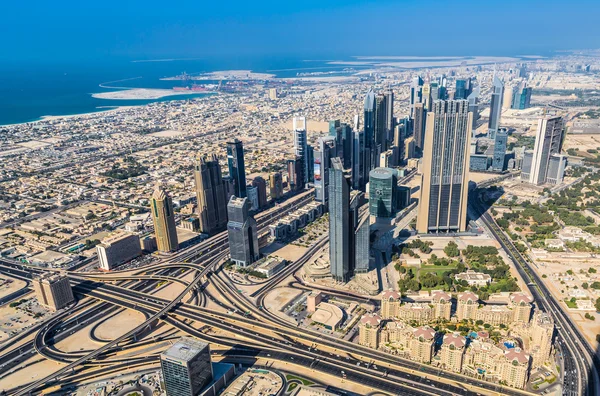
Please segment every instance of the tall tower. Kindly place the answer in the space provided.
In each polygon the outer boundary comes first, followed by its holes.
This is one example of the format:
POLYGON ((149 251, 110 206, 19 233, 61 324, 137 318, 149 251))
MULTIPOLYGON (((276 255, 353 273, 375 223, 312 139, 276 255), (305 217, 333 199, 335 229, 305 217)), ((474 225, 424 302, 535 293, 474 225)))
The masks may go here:
POLYGON ((227 212, 226 208, 227 196, 227 189, 226 184, 222 177, 221 169, 215 154, 213 154, 211 161, 204 157, 198 157, 194 165, 194 176, 196 192, 200 232, 211 235, 225 229, 227 222, 227 212))
POLYGON ((231 260, 235 262, 237 266, 245 267, 256 261, 259 257, 259 249, 257 233, 257 224, 253 217, 249 216, 250 204, 248 198, 241 198, 231 197, 227 207, 229 220, 227 225, 231 260))
POLYGON ((236 138, 233 141, 227 142, 227 152, 229 172, 231 178, 232 178, 234 189, 234 195, 237 197, 243 198, 247 196, 244 157, 244 151, 242 142, 236 138))
POLYGON ((422 93, 423 79, 419 76, 413 78, 410 88, 410 113, 409 115, 412 120, 413 114, 414 107, 416 103, 422 103, 422 93))
MULTIPOLYGON (((308 147, 307 136, 306 121, 305 117, 293 117, 294 144, 295 156, 300 157, 301 165, 300 163, 301 173, 298 177, 302 183, 302 189, 308 181, 308 147)), ((296 188, 300 188, 298 182, 296 188)))
POLYGON ((492 163, 492 169, 495 171, 504 171, 504 166, 506 154, 508 134, 506 128, 500 128, 496 134, 495 138, 494 151, 492 163))
POLYGON ((413 134, 415 141, 415 146, 422 150, 424 146, 425 134, 426 113, 423 103, 418 103, 414 105, 413 114, 414 115, 413 122, 413 134))
POLYGON ((538 125, 533 153, 529 182, 536 185, 545 184, 550 161, 551 154, 560 154, 562 148, 564 128, 563 118, 559 117, 547 117, 539 120, 538 125))
POLYGON ((367 152, 365 146, 365 132, 360 130, 355 129, 353 133, 352 162, 352 185, 355 190, 363 190, 366 183, 366 177, 365 173, 368 172, 366 157, 367 152))
POLYGON ((175 218, 171 199, 163 188, 157 186, 151 198, 151 208, 157 245, 158 250, 164 252, 170 252, 178 249, 178 239, 176 231, 175 218))
POLYGON ((500 123, 502 109, 502 105, 504 86, 503 82, 494 74, 493 81, 492 92, 490 106, 490 113, 488 125, 488 136, 490 139, 494 139, 495 135, 498 130, 500 123))
POLYGON ((467 100, 440 101, 433 102, 431 111, 427 114, 427 138, 425 142, 423 153, 423 164, 421 188, 421 195, 418 212, 417 229, 418 233, 465 231, 466 226, 468 183, 469 153, 472 119, 472 114, 468 112, 469 105, 467 100))
MULTIPOLYGON (((374 130, 375 147, 371 158, 379 158, 380 153, 387 150, 387 136, 388 136, 386 127, 387 109, 386 96, 382 94, 375 95, 375 107, 374 130)), ((377 166, 377 160, 371 162, 371 169, 377 166)))
POLYGON ((477 121, 479 118, 479 111, 478 100, 480 93, 480 87, 478 86, 473 88, 467 98, 469 105, 469 110, 473 115, 472 130, 474 134, 477 127, 477 121))
MULTIPOLYGON (((387 134, 386 139, 388 142, 393 140, 393 134, 395 125, 394 110, 394 95, 393 90, 389 89, 384 92, 386 108, 385 114, 386 132, 387 134)), ((389 148, 389 143, 388 145, 386 141, 386 150, 388 146, 389 148)))
POLYGON ((351 260, 350 219, 349 205, 350 201, 350 187, 347 180, 344 175, 343 167, 338 157, 331 159, 332 166, 329 170, 329 231, 330 251, 329 253, 331 273, 335 281, 347 282, 352 276, 351 260))
POLYGON ((327 208, 328 204, 329 190, 328 192, 329 180, 329 164, 331 163, 330 159, 335 157, 336 149, 336 141, 331 135, 326 137, 322 137, 318 139, 318 150, 315 157, 314 164, 314 174, 315 196, 315 200, 320 202, 327 208))
POLYGON ((280 172, 275 172, 270 175, 269 180, 269 193, 272 199, 275 200, 282 198, 283 194, 283 185, 282 176, 280 172))

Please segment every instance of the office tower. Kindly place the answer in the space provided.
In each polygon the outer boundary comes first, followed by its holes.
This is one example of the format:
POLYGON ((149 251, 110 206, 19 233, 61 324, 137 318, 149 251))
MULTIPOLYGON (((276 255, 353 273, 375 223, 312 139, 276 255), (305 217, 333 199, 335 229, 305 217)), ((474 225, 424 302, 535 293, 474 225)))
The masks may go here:
POLYGON ((412 120, 413 114, 414 104, 422 102, 422 93, 423 79, 419 76, 413 78, 411 82, 409 98, 410 100, 410 112, 409 116, 412 120))
MULTIPOLYGON (((367 273, 370 269, 370 217, 367 203, 361 206, 360 203, 363 197, 358 195, 355 200, 356 204, 353 217, 354 241, 354 273, 367 273)), ((351 202, 351 207, 353 206, 353 202, 351 202)))
POLYGON ((270 100, 276 100, 278 97, 277 89, 275 88, 270 88, 269 91, 269 96, 270 100))
POLYGON ((244 151, 242 142, 236 138, 233 141, 227 142, 227 156, 228 160, 229 174, 233 182, 234 194, 237 197, 242 198, 246 197, 246 181, 244 159, 244 151))
POLYGON ((290 191, 295 191, 300 190, 304 188, 303 169, 303 165, 302 158, 296 155, 295 158, 287 160, 288 182, 289 187, 290 191))
POLYGON ((329 136, 331 136, 337 139, 339 133, 339 129, 341 126, 340 120, 338 119, 336 120, 330 120, 329 123, 329 136))
POLYGON ((330 269, 332 276, 335 281, 348 282, 353 274, 351 253, 350 222, 350 187, 344 175, 343 167, 339 158, 334 158, 330 160, 332 164, 329 170, 329 236, 330 250, 329 254, 330 262, 330 269))
POLYGON ((522 82, 515 90, 513 95, 511 99, 513 109, 517 109, 521 110, 526 109, 530 107, 531 96, 532 92, 532 88, 526 86, 526 82, 522 82))
POLYGON ((160 355, 161 368, 167 396, 194 396, 199 395, 204 388, 212 382, 214 375, 212 367, 210 349, 209 344, 200 341, 190 337, 183 337, 176 342, 160 355))
POLYGON ((157 249, 162 252, 170 252, 178 249, 178 239, 176 231, 175 219, 175 215, 173 211, 172 202, 166 191, 162 187, 157 186, 151 198, 151 211, 154 225, 154 229, 157 245, 157 249))
POLYGON ((275 172, 270 175, 269 180, 269 192, 270 196, 273 200, 277 200, 282 198, 283 194, 283 181, 282 176, 280 172, 275 172))
POLYGON ((549 165, 551 154, 560 154, 562 146, 564 129, 563 120, 561 117, 546 117, 539 120, 531 164, 529 183, 537 185, 544 184, 546 181, 549 165))
POLYGON ((264 208, 267 204, 267 192, 266 183, 265 179, 260 176, 258 176, 253 179, 251 183, 253 187, 257 188, 258 201, 258 205, 259 209, 264 208))
POLYGON ((429 83, 424 83, 422 87, 422 102, 425 110, 429 110, 429 109, 431 105, 431 84, 429 83))
POLYGON ((315 196, 315 200, 322 203, 326 209, 328 205, 328 195, 329 175, 328 171, 331 158, 335 157, 336 149, 336 140, 331 136, 319 138, 317 143, 319 148, 316 152, 316 157, 314 163, 314 176, 315 196))
POLYGON ((412 190, 410 186, 400 185, 396 187, 396 188, 398 207, 399 210, 403 209, 410 205, 411 203, 411 196, 412 190))
POLYGON ((488 136, 490 139, 494 139, 500 125, 500 122, 502 110, 502 104, 504 84, 502 82, 495 74, 493 80, 491 99, 490 106, 490 113, 488 125, 488 136))
POLYGON ((394 128, 393 145, 399 147, 403 147, 404 145, 404 139, 405 139, 407 135, 407 131, 406 124, 405 122, 400 122, 396 124, 394 128))
POLYGON ((378 166, 384 168, 390 168, 398 166, 400 159, 400 152, 399 147, 391 146, 390 149, 382 153, 381 153, 378 166))
POLYGON ((338 157, 343 158, 343 164, 345 169, 352 169, 352 158, 353 142, 354 138, 352 128, 347 123, 341 123, 341 133, 342 137, 341 150, 338 146, 338 157))
POLYGON ((430 98, 431 102, 435 101, 440 99, 439 92, 439 85, 437 82, 433 82, 431 83, 430 84, 430 98))
POLYGON ((403 160, 406 161, 410 159, 415 157, 415 146, 416 146, 414 137, 412 136, 408 138, 407 138, 404 143, 404 153, 403 160))
POLYGON ((472 91, 467 98, 469 105, 469 110, 472 114, 472 130, 474 134, 477 127, 477 121, 479 118, 479 110, 478 101, 480 93, 480 87, 478 86, 474 88, 473 87, 472 91))
POLYGON ((232 197, 229 202, 227 207, 229 220, 227 225, 229 241, 230 255, 231 260, 238 266, 246 267, 256 261, 259 257, 259 250, 257 234, 257 224, 253 217, 249 216, 250 203, 247 198, 240 198, 232 197))
POLYGON ((490 157, 485 154, 470 154, 469 167, 470 170, 476 172, 483 172, 487 171, 490 166, 490 157))
POLYGON ((502 110, 511 109, 513 102, 513 95, 516 90, 511 86, 505 86, 504 89, 502 104, 502 110))
POLYGON ((259 203, 258 190, 257 188, 250 185, 248 186, 247 187, 247 197, 250 204, 250 209, 248 210, 255 212, 259 209, 259 203))
POLYGON ((74 298, 69 279, 65 274, 61 273, 48 272, 34 278, 32 283, 38 302, 43 305, 53 310, 60 310, 74 301, 74 298))
POLYGON ((546 178, 546 183, 551 184, 557 185, 563 183, 564 173, 567 163, 567 156, 559 154, 551 154, 549 161, 548 170, 546 178))
POLYGON ((109 236, 103 239, 100 244, 96 246, 97 254, 100 268, 107 271, 112 269, 117 266, 141 255, 142 254, 139 236, 121 231, 116 231, 109 236))
POLYGON ((355 190, 364 190, 366 179, 365 172, 368 171, 366 158, 367 154, 365 146, 365 132, 355 129, 353 134, 354 140, 353 139, 352 174, 352 185, 355 190))
POLYGON ((305 178, 309 184, 314 182, 314 148, 311 146, 307 146, 306 156, 306 160, 309 165, 305 168, 306 176, 305 178))
POLYGON ((211 161, 206 157, 198 157, 195 162, 194 167, 194 175, 199 223, 199 232, 211 235, 225 229, 227 221, 227 215, 226 206, 228 190, 226 180, 223 179, 220 166, 217 157, 213 153, 211 161))
POLYGON ((421 195, 418 212, 417 229, 419 233, 454 231, 465 231, 466 227, 468 183, 469 149, 472 120, 472 115, 468 110, 469 106, 466 100, 456 101, 437 101, 432 104, 432 108, 427 117, 427 136, 423 152, 423 164, 421 190, 421 195))
POLYGON ((470 93, 470 79, 457 79, 455 83, 455 88, 454 99, 456 100, 467 99, 467 98, 470 93))
POLYGON ((508 133, 507 128, 500 128, 496 134, 494 146, 494 151, 492 163, 492 170, 499 172, 505 171, 505 161, 507 145, 508 133))
POLYGON ((393 90, 389 89, 384 92, 386 109, 385 110, 385 124, 387 136, 386 137, 386 149, 390 145, 387 143, 393 139, 394 128, 395 124, 394 111, 394 95, 393 90))
POLYGON ((414 108, 413 129, 413 136, 415 139, 415 147, 418 147, 422 152, 424 146, 425 138, 425 127, 427 113, 425 110, 423 103, 417 103, 414 108))
MULTIPOLYGON (((371 169, 373 158, 376 154, 375 134, 376 116, 376 99, 374 93, 370 88, 366 95, 364 103, 364 117, 363 121, 364 127, 364 153, 365 151, 364 159, 365 163, 364 166, 367 172, 371 169)), ((359 130, 355 127, 355 131, 359 130)))
POLYGON ((370 172, 369 179, 369 209, 370 215, 380 218, 388 218, 392 217, 396 214, 398 206, 397 197, 397 174, 393 169, 387 168, 376 168, 370 172))
POLYGON ((533 150, 527 150, 523 152, 523 155, 521 165, 521 172, 520 176, 521 180, 529 182, 531 175, 532 166, 533 158, 533 150))
POLYGON ((297 158, 301 163, 300 169, 301 173, 297 176, 302 183, 300 187, 300 183, 296 183, 297 188, 302 188, 309 182, 307 169, 309 165, 307 155, 308 147, 307 136, 306 121, 305 117, 293 117, 294 143, 294 148, 297 158))

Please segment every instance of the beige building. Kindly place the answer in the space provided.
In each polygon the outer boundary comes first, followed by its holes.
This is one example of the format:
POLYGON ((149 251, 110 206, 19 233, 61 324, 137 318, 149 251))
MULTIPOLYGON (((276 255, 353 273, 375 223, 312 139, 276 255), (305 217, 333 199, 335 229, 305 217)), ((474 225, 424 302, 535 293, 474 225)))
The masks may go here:
POLYGON ((311 313, 316 311, 317 307, 321 302, 323 298, 323 296, 321 292, 312 291, 307 297, 307 312, 311 313))
POLYGON ((391 290, 387 290, 382 293, 381 304, 381 318, 385 320, 397 318, 401 303, 401 295, 397 291, 391 290))
POLYGON ((488 339, 478 339, 472 340, 465 352, 463 364, 463 373, 469 376, 495 382, 499 380, 499 369, 498 365, 500 361, 504 356, 504 351, 488 339))
POLYGON ((175 215, 174 213, 171 199, 163 188, 157 186, 151 198, 151 211, 153 220, 157 246, 157 250, 164 252, 170 252, 178 249, 178 241, 175 222, 175 215))
POLYGON ((430 363, 433 357, 435 338, 435 330, 427 326, 414 329, 409 343, 410 353, 410 358, 413 360, 424 363, 430 363))
POLYGON ((541 367, 550 357, 552 349, 555 327, 552 318, 543 312, 539 311, 534 314, 532 320, 528 323, 518 323, 511 328, 510 335, 518 338, 522 341, 524 349, 529 353, 532 359, 532 368, 541 367))
POLYGON ((108 271, 119 265, 140 256, 142 253, 139 236, 122 231, 116 231, 109 236, 103 239, 101 244, 96 246, 97 254, 100 268, 104 270, 108 271))
POLYGON ((479 300, 477 295, 471 292, 464 292, 458 294, 457 303, 457 309, 456 316, 459 321, 464 320, 475 320, 476 314, 479 304, 479 300))
POLYGON ((434 318, 434 310, 429 304, 423 303, 407 303, 399 306, 397 314, 397 318, 401 320, 409 322, 414 321, 419 325, 431 322, 434 318))
POLYGON ((33 280, 33 285, 35 293, 39 303, 54 310, 58 310, 63 308, 75 300, 74 298, 71 286, 68 278, 66 275, 58 273, 46 273, 41 276, 33 280))
POLYGON ((504 305, 493 305, 485 305, 475 311, 475 322, 480 320, 486 323, 495 326, 497 326, 501 324, 505 325, 509 325, 512 321, 513 315, 513 311, 504 305))
POLYGON ((454 333, 452 334, 448 333, 444 335, 442 346, 439 353, 439 359, 438 364, 446 370, 461 373, 464 355, 466 342, 466 338, 458 333, 454 333))
POLYGON ((275 200, 282 198, 283 194, 283 180, 281 172, 274 172, 269 177, 269 193, 271 198, 275 200))
POLYGON ((511 387, 522 389, 524 389, 529 377, 530 365, 530 356, 519 348, 516 348, 505 351, 503 358, 501 361, 499 370, 500 376, 500 381, 511 387))
POLYGON ((518 293, 512 293, 510 296, 510 305, 513 311, 513 316, 512 321, 516 323, 528 323, 530 319, 532 308, 531 303, 533 302, 533 298, 530 296, 520 292, 518 293))
POLYGON ((376 349, 379 347, 380 335, 381 330, 380 326, 381 322, 381 318, 379 315, 371 313, 372 314, 367 314, 362 317, 359 324, 359 344, 365 346, 376 349))
POLYGON ((451 314, 452 303, 451 299, 451 295, 443 291, 439 290, 435 290, 431 292, 433 310, 434 308, 434 318, 437 320, 450 320, 451 314))

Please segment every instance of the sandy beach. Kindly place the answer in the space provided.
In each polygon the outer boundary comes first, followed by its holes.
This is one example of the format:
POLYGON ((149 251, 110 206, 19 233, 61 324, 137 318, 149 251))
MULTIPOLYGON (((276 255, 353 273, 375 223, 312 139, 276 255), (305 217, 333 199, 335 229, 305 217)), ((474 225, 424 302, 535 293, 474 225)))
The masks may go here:
POLYGON ((92 97, 100 99, 123 100, 153 100, 171 96, 196 95, 213 93, 215 92, 204 92, 182 91, 178 91, 167 89, 134 88, 134 89, 97 93, 92 94, 92 97))
POLYGON ((430 57, 431 61, 393 62, 395 60, 408 60, 416 58, 414 57, 357 57, 357 59, 363 59, 363 61, 338 61, 328 62, 328 64, 335 65, 346 65, 350 66, 367 65, 371 65, 375 67, 392 67, 409 69, 416 68, 439 67, 448 67, 466 65, 480 65, 494 63, 516 62, 520 59, 512 57, 493 57, 477 56, 475 57, 430 57), (446 60, 435 61, 439 59, 448 59, 446 60))

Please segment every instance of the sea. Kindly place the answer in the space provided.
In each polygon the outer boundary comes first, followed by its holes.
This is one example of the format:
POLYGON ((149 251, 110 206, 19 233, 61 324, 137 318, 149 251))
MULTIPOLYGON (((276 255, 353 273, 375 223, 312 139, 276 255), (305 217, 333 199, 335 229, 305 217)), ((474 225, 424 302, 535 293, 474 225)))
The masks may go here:
MULTIPOLYGON (((41 61, 22 63, 14 62, 0 63, 0 125, 31 122, 39 120, 45 116, 56 116, 80 114, 101 111, 121 106, 137 106, 159 101, 180 100, 207 95, 206 93, 191 93, 187 95, 179 95, 150 100, 121 100, 94 98, 91 94, 117 90, 102 86, 129 88, 154 88, 169 89, 190 84, 178 80, 165 81, 160 78, 177 76, 184 72, 190 75, 223 70, 250 70, 254 72, 270 73, 282 78, 294 77, 300 72, 335 72, 351 67, 357 70, 364 66, 333 65, 328 63, 335 60, 348 61, 357 60, 353 58, 322 58, 262 56, 253 58, 245 57, 177 59, 113 59, 48 62, 41 61)), ((425 57, 410 61, 431 60, 425 57)), ((200 83, 217 83, 214 81, 203 81, 200 83)))

